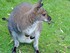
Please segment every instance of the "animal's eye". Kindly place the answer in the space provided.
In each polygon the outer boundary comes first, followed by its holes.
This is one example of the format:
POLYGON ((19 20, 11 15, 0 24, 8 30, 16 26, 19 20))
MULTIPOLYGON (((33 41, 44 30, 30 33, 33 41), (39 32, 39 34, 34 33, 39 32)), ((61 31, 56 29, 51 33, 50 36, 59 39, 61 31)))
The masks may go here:
POLYGON ((42 14, 44 16, 47 14, 42 14))

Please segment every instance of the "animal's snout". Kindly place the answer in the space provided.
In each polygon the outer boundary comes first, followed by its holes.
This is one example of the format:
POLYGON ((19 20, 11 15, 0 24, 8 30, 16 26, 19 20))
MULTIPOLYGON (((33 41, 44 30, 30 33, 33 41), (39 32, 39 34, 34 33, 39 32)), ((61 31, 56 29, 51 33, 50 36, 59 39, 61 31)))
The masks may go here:
POLYGON ((50 21, 51 21, 51 16, 50 18, 49 14, 47 20, 50 21))
POLYGON ((47 21, 48 19, 48 24, 51 24, 51 20, 52 20, 50 16, 48 15, 47 21))

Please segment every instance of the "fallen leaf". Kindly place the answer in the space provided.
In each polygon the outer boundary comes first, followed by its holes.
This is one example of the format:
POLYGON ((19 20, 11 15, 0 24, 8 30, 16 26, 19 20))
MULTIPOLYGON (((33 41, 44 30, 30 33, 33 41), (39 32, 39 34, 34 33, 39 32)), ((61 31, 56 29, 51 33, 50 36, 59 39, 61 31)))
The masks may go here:
POLYGON ((21 50, 19 48, 19 53, 21 53, 21 50))
POLYGON ((13 41, 13 39, 11 39, 9 43, 8 44, 8 45, 12 43, 13 41))

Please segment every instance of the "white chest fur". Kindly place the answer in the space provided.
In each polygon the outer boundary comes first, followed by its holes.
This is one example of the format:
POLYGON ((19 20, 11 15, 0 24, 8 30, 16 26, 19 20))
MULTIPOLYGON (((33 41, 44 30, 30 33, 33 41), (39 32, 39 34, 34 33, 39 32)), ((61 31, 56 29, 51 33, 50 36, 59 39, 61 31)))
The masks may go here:
POLYGON ((23 32, 29 35, 30 35, 37 29, 39 22, 38 20, 37 22, 36 22, 32 25, 30 26, 25 30, 23 32))
POLYGON ((19 36, 18 37, 18 41, 22 43, 30 43, 34 40, 29 38, 31 37, 26 37, 25 35, 21 35, 19 36))
POLYGON ((25 33, 29 35, 34 37, 35 33, 34 33, 36 30, 38 26, 39 22, 38 20, 37 22, 36 22, 31 26, 30 26, 25 30, 23 30, 23 34, 18 36, 18 40, 23 43, 30 43, 34 40, 29 38, 31 37, 27 37, 26 38, 25 33))

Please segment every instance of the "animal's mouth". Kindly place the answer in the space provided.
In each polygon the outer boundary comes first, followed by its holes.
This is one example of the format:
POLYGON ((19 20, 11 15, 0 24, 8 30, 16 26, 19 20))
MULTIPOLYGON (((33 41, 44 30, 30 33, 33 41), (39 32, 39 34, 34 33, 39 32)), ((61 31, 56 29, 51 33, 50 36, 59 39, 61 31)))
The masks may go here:
POLYGON ((51 22, 48 22, 48 24, 51 24, 51 22))
POLYGON ((55 23, 52 21, 48 21, 48 24, 55 23))

